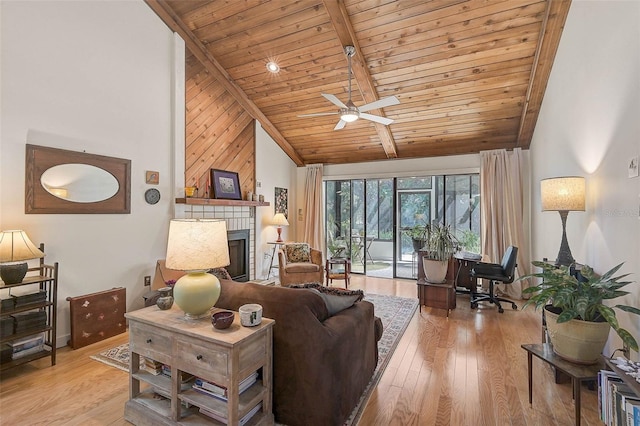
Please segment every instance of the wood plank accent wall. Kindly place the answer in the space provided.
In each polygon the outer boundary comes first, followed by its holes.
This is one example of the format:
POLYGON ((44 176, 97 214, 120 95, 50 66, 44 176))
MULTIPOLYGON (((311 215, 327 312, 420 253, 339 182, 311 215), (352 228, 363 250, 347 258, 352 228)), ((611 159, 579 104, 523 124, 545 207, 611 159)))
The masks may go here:
POLYGON ((242 107, 210 74, 195 56, 187 51, 185 76, 186 80, 186 130, 185 179, 186 185, 198 187, 197 197, 211 197, 211 192, 208 187, 210 168, 238 172, 243 200, 247 191, 253 191, 255 187, 255 127, 253 118, 242 107))

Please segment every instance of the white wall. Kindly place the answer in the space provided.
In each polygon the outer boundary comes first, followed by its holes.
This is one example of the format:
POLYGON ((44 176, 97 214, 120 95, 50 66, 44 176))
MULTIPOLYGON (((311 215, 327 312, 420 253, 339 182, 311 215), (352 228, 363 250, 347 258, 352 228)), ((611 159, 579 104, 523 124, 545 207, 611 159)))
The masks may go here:
POLYGON ((35 243, 45 242, 46 262, 60 262, 58 327, 59 343, 66 343, 70 329, 67 296, 76 296, 121 286, 127 287, 127 310, 142 306, 143 275, 153 275, 155 260, 165 256, 168 222, 173 212, 172 201, 172 83, 174 39, 172 33, 143 1, 1 1, 1 59, 0 229, 24 229, 35 243), (92 215, 42 214, 24 215, 25 146, 26 142, 59 148, 130 159, 132 163, 131 214, 92 215), (156 205, 145 204, 145 170, 159 171, 162 200, 156 205))
MULTIPOLYGON (((598 272, 604 272, 621 262, 625 262, 623 272, 633 274, 633 294, 619 300, 626 304, 640 307, 640 178, 627 178, 627 166, 631 157, 640 155, 640 1, 589 1, 573 0, 553 67, 531 146, 532 188, 533 257, 555 259, 560 244, 561 224, 558 213, 541 212, 539 180, 549 177, 574 175, 585 176, 587 181, 587 212, 570 212, 567 223, 567 235, 574 258, 593 267, 598 272)), ((619 312, 620 323, 640 341, 640 318, 619 312)), ((616 334, 611 333, 609 351, 622 346, 616 334)))
MULTIPOLYGON (((267 243, 276 241, 277 235, 276 227, 270 224, 274 215, 275 187, 288 189, 288 221, 291 226, 283 227, 282 239, 288 241, 295 239, 296 231, 295 208, 297 204, 296 193, 296 165, 256 121, 256 184, 261 186, 256 188, 256 193, 264 195, 266 201, 270 203, 269 207, 256 207, 256 252, 255 265, 257 278, 266 278, 269 270, 270 261, 274 246, 267 243)), ((277 266, 277 253, 273 263, 277 266)), ((277 270, 273 270, 271 276, 275 273, 277 274, 277 270)))

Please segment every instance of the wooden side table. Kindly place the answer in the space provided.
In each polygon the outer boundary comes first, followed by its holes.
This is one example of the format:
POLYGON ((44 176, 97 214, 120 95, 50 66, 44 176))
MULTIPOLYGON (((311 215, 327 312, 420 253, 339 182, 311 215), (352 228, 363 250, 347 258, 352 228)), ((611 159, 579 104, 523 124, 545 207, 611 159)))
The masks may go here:
POLYGON ((598 372, 606 366, 602 358, 596 364, 588 365, 578 364, 570 362, 558 356, 554 353, 551 344, 544 344, 524 344, 520 346, 527 351, 528 361, 528 380, 529 402, 532 405, 532 357, 535 356, 545 362, 552 366, 557 370, 561 371, 566 374, 571 378, 573 389, 575 412, 575 425, 579 426, 580 422, 581 382, 589 380, 596 380, 598 372))
POLYGON ((332 258, 326 260, 325 269, 326 275, 326 285, 328 286, 335 279, 345 280, 345 286, 347 289, 350 280, 351 270, 351 258, 332 258))
POLYGON ((272 410, 272 340, 274 320, 263 318, 261 324, 254 327, 242 327, 237 313, 231 326, 224 330, 214 330, 208 317, 196 320, 186 320, 182 311, 174 305, 171 309, 163 311, 154 306, 130 312, 125 314, 130 323, 129 338, 130 351, 129 401, 125 405, 125 420, 137 425, 173 425, 182 424, 215 425, 222 424, 210 417, 219 418, 229 425, 237 425, 243 417, 252 415, 250 425, 273 425, 274 421, 272 410), (212 382, 227 389, 227 401, 201 393, 192 387, 192 382, 184 379, 190 375, 212 382), (140 357, 146 357, 171 367, 171 377, 153 374, 140 368, 140 357), (240 388, 240 382, 258 371, 262 373, 252 385, 243 392, 240 388), (210 414, 206 417, 199 409, 204 410, 210 414))

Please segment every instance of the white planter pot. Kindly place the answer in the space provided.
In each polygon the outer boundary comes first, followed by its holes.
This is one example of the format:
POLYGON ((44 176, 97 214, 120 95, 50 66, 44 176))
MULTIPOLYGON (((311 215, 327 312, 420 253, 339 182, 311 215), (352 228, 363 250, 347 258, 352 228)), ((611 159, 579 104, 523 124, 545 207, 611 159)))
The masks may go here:
POLYGON ((598 361, 601 355, 609 335, 610 327, 609 323, 605 322, 591 322, 574 319, 564 323, 557 324, 558 314, 550 311, 545 306, 545 314, 547 330, 555 353, 559 356, 569 361, 582 364, 592 364, 598 361))
POLYGON ((448 267, 448 261, 440 261, 423 258, 423 266, 425 273, 426 281, 432 283, 442 283, 445 281, 448 267))

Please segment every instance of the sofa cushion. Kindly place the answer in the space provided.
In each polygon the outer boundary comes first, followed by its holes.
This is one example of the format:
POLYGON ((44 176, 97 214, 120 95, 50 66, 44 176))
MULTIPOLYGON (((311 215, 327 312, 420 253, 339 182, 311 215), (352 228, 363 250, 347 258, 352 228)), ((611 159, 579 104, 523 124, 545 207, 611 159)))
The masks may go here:
POLYGON ((304 284, 296 284, 289 286, 292 288, 302 288, 314 290, 322 297, 326 305, 329 315, 332 316, 341 311, 350 307, 355 303, 363 299, 364 295, 363 290, 351 290, 332 287, 326 287, 318 283, 308 283, 304 284))
POLYGON ((289 263, 285 265, 285 269, 287 273, 312 273, 320 270, 320 266, 313 263, 307 262, 299 262, 297 263, 289 263))
POLYGON ((291 243, 285 245, 285 253, 288 264, 289 263, 311 262, 310 248, 307 243, 291 243))

